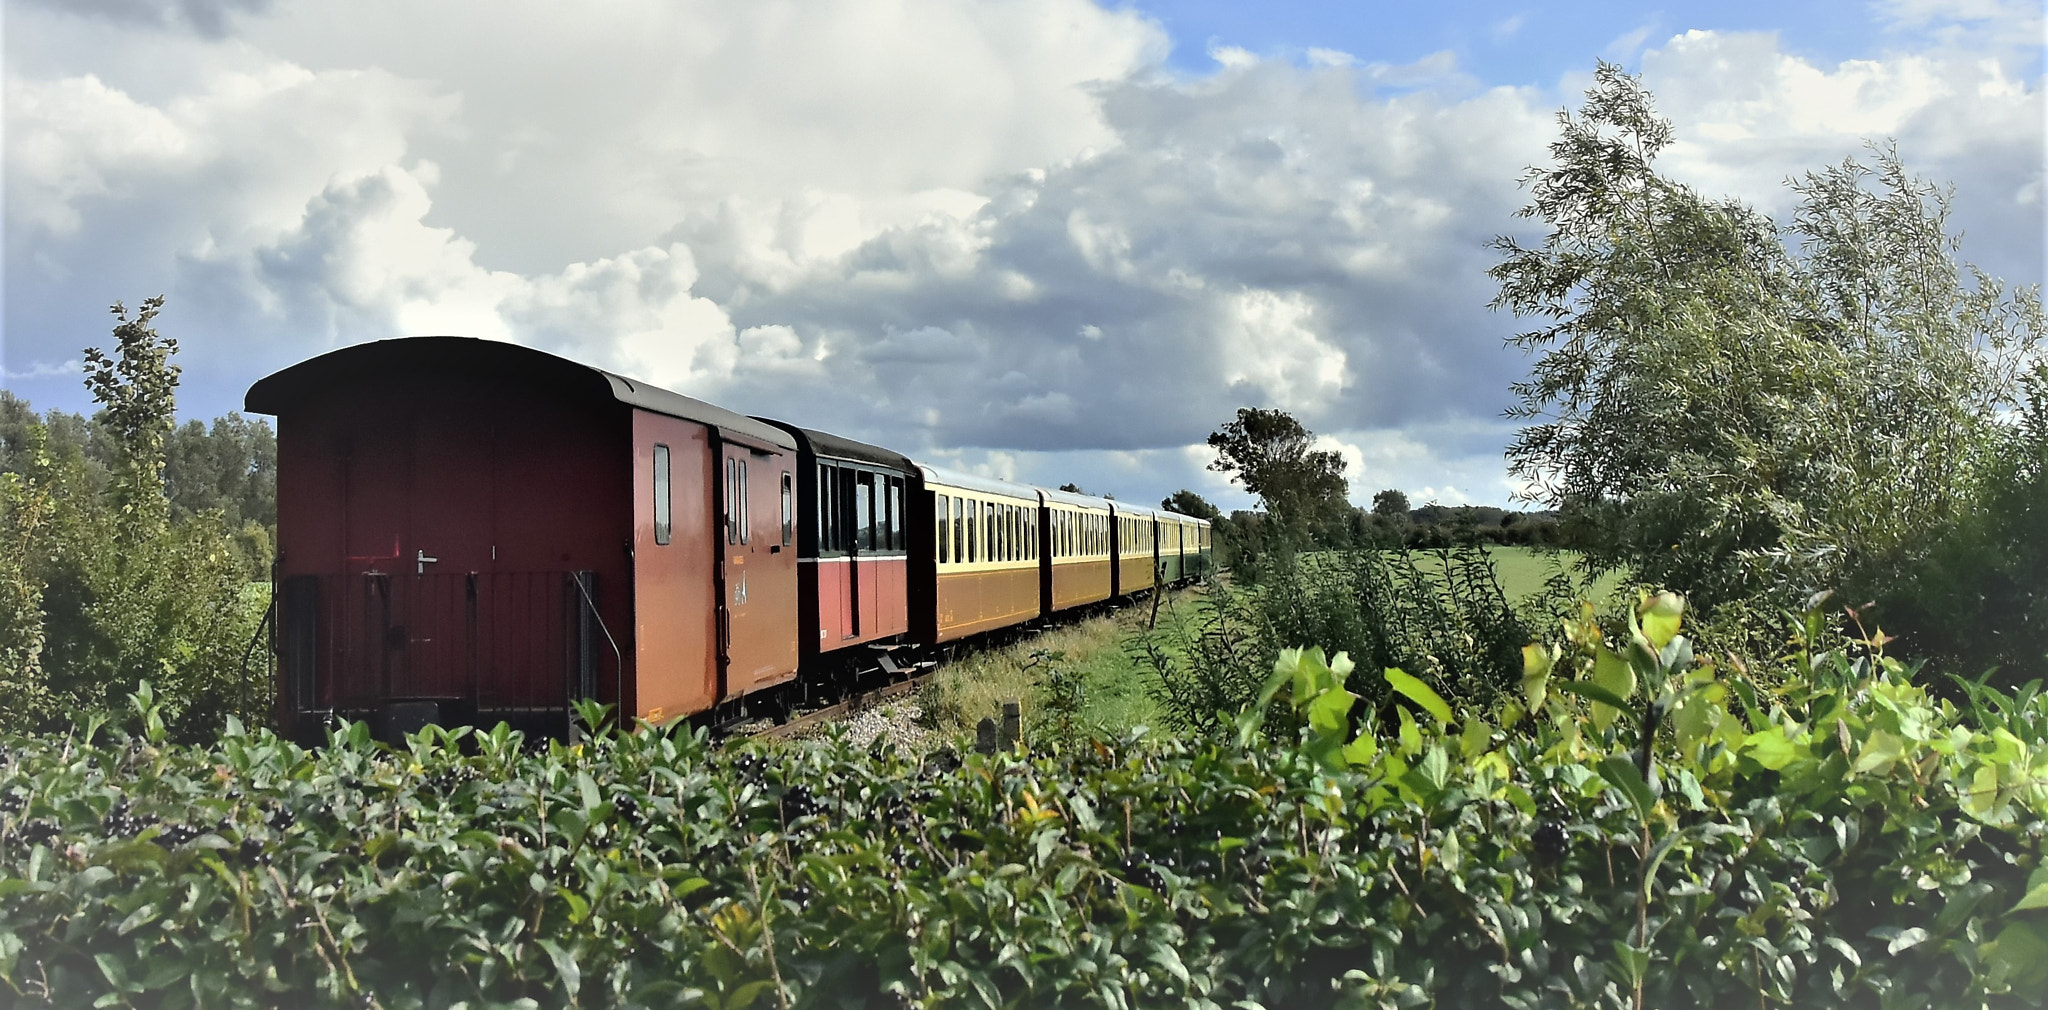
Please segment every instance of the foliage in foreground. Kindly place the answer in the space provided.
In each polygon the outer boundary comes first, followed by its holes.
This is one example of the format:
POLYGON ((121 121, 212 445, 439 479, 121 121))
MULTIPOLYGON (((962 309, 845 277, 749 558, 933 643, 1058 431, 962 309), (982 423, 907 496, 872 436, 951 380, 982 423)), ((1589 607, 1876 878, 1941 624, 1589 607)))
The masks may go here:
POLYGON ((72 1006, 1228 1006, 1868 1006, 2021 1006, 2048 981, 2048 706, 2039 695, 1981 692, 1968 717, 1909 682, 1898 664, 1839 653, 1808 656, 1822 686, 1760 697, 1739 677, 1693 667, 1648 609, 1652 653, 1611 650, 1582 627, 1572 645, 1592 669, 1574 681, 1566 652, 1531 648, 1529 688, 1597 700, 1514 703, 1539 715, 1507 730, 1454 714, 1418 681, 1386 678, 1430 715, 1395 708, 1384 738, 1355 735, 1340 662, 1291 651, 1276 672, 1309 727, 1301 745, 1247 747, 1128 738, 1063 754, 909 758, 830 741, 759 753, 646 730, 535 750, 504 730, 463 738, 430 729, 394 751, 352 726, 318 752, 236 728, 210 749, 166 744, 145 703, 140 739, 88 727, 66 739, 8 740, 0 771, 0 981, 16 1004, 72 1006), (1643 679, 1672 733, 1634 733, 1610 654, 1670 679, 1643 679))

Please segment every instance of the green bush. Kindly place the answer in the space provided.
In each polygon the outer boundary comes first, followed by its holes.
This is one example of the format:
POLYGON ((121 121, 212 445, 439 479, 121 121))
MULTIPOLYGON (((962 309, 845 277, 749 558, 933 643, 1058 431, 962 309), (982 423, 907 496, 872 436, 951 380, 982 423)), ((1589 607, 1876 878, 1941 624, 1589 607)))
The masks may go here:
POLYGON ((0 761, 0 981, 17 1005, 96 1006, 1419 1006, 2028 1006, 2048 981, 2048 703, 1979 687, 1968 712, 1932 700, 1881 653, 1810 655, 1820 685, 1773 696, 1686 658, 1646 611, 1660 681, 1642 678, 1663 725, 1639 777, 1629 692, 1602 688, 1617 656, 1632 669, 1646 659, 1578 629, 1569 648, 1530 650, 1531 676, 1513 703, 1534 730, 1509 734, 1468 710, 1461 721, 1418 680, 1384 674, 1399 702, 1380 735, 1352 735, 1341 662, 1290 651, 1277 678, 1309 729, 1299 747, 1126 739, 1053 754, 910 758, 831 740, 760 752, 649 730, 536 749, 514 734, 426 731, 392 750, 353 725, 314 752, 239 726, 208 748, 170 745, 144 697, 138 737, 88 726, 66 738, 7 739, 0 761))
POLYGON ((1518 609, 1507 601, 1490 557, 1482 545, 1470 544, 1429 552, 1430 570, 1419 565, 1416 554, 1399 548, 1307 554, 1288 550, 1263 554, 1256 586, 1212 586, 1206 619, 1194 634, 1172 629, 1143 643, 1144 657, 1158 674, 1154 695, 1174 728, 1200 735, 1228 736, 1231 719, 1251 705, 1275 660, 1285 647, 1311 641, 1351 655, 1370 668, 1396 666, 1415 671, 1445 695, 1485 706, 1520 679, 1520 647, 1531 639, 1529 628, 1550 622, 1568 591, 1583 588, 1566 578, 1518 609))

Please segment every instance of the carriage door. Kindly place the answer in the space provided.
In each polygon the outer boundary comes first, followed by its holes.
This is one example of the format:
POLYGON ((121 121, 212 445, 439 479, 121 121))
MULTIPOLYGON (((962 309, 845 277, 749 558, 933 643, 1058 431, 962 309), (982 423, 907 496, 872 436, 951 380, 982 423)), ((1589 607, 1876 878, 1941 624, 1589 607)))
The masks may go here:
POLYGON ((727 697, 737 696, 787 679, 795 670, 795 546, 785 548, 780 497, 781 474, 793 463, 787 455, 757 450, 729 442, 723 442, 720 455, 721 528, 718 533, 721 551, 725 645, 724 689, 727 697))
POLYGON ((333 702, 341 708, 369 707, 393 699, 475 700, 476 577, 492 570, 493 431, 485 405, 443 398, 420 397, 386 407, 389 428, 365 426, 348 453, 344 486, 346 525, 344 652, 333 702))

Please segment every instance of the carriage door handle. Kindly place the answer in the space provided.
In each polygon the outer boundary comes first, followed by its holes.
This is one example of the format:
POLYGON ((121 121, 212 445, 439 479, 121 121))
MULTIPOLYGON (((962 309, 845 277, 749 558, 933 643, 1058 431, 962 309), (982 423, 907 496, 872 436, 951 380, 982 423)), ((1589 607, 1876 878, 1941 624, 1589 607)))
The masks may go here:
POLYGON ((416 555, 416 564, 417 562, 416 574, 420 575, 424 575, 424 565, 428 563, 436 563, 440 560, 435 557, 431 557, 426 555, 423 549, 419 549, 416 555))

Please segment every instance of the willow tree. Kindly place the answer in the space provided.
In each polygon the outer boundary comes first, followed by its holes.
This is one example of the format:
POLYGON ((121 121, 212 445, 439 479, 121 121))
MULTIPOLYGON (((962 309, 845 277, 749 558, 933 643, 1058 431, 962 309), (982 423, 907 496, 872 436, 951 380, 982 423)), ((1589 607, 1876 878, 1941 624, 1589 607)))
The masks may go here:
POLYGON ((1550 164, 1524 174, 1531 201, 1520 213, 1549 227, 1540 245, 1499 237, 1495 304, 1537 324, 1509 340, 1537 357, 1510 414, 1528 422, 1507 451, 1511 472, 1527 480, 1531 498, 1560 511, 1600 566, 1630 566, 1644 579, 1683 589, 1702 602, 1792 595, 1860 579, 1966 511, 1976 479, 2020 394, 2019 374, 2044 333, 2037 289, 2014 291, 1960 263, 1947 227, 1950 193, 1912 178, 1890 147, 1807 174, 1791 183, 1801 202, 1788 229, 1736 200, 1710 198, 1658 172, 1656 160, 1674 138, 1639 79, 1603 62, 1580 110, 1561 112, 1550 164))

